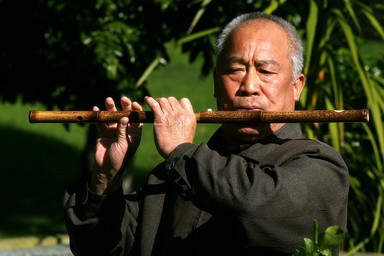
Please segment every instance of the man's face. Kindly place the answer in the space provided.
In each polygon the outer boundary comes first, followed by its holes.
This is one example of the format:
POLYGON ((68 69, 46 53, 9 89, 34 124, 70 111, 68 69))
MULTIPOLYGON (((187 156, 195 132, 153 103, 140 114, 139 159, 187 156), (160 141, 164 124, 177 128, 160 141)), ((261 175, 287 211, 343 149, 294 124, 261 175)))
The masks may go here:
MULTIPOLYGON (((270 21, 250 21, 242 25, 234 30, 224 47, 223 51, 218 58, 215 76, 215 94, 219 111, 220 110, 253 111, 289 111, 294 110, 295 105, 295 101, 299 100, 300 95, 304 82, 304 77, 302 74, 293 80, 292 75, 292 64, 289 58, 288 40, 286 34, 281 27, 270 21)), ((251 137, 263 137, 281 128, 284 124, 265 124, 256 126, 247 125, 230 125, 226 127, 235 132, 251 137)))

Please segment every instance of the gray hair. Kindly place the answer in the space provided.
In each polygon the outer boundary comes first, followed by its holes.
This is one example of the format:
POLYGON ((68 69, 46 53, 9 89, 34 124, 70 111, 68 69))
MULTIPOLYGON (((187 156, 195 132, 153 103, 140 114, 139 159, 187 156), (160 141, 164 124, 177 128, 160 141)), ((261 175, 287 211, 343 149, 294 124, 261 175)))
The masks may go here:
POLYGON ((218 38, 215 48, 216 55, 219 56, 224 48, 224 45, 230 34, 234 29, 243 23, 250 20, 267 20, 272 21, 281 26, 286 33, 288 38, 289 44, 289 58, 292 64, 292 79, 294 79, 302 72, 304 59, 303 56, 303 46, 302 41, 299 36, 294 26, 292 25, 284 19, 280 17, 259 12, 249 13, 243 14, 235 18, 225 26, 218 38))

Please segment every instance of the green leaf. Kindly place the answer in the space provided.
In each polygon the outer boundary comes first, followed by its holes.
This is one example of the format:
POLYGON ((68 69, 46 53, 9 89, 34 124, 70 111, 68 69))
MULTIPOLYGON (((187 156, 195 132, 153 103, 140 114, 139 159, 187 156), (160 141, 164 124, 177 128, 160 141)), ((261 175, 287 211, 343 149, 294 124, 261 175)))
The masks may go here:
POLYGON ((381 214, 382 207, 383 201, 383 192, 381 189, 380 194, 377 199, 376 210, 374 215, 374 219, 371 230, 371 235, 373 236, 375 232, 376 232, 379 227, 379 224, 382 217, 381 214))
POLYGON ((346 9, 351 17, 355 25, 359 32, 360 33, 362 32, 361 27, 357 17, 356 16, 355 12, 350 1, 351 0, 344 0, 346 9))
POLYGON ((295 249, 295 250, 293 254, 293 256, 306 256, 308 255, 306 251, 303 247, 302 247, 295 249))
POLYGON ((135 89, 138 89, 147 79, 150 75, 156 68, 161 62, 162 58, 158 57, 152 61, 152 62, 146 69, 143 73, 141 77, 138 80, 135 85, 135 89))
POLYGON ((211 3, 211 0, 202 0, 201 7, 197 12, 187 32, 187 34, 191 34, 196 25, 203 15, 206 9, 206 6, 211 3))
POLYGON ((332 254, 331 250, 327 249, 320 251, 320 256, 332 256, 332 254))
POLYGON ((359 7, 361 11, 366 17, 369 21, 374 29, 378 32, 382 39, 384 39, 384 29, 380 22, 376 17, 376 16, 373 12, 372 8, 368 7, 370 6, 365 5, 360 2, 358 2, 359 7))
POLYGON ((264 9, 263 12, 268 14, 272 14, 276 9, 278 9, 279 6, 284 4, 287 1, 285 0, 274 0, 270 1, 270 2, 269 6, 264 9))
POLYGON ((306 25, 307 42, 306 59, 305 65, 305 69, 304 73, 307 74, 308 72, 309 66, 311 59, 313 46, 316 33, 317 30, 316 30, 318 18, 318 7, 315 0, 310 0, 310 6, 309 13, 306 25))
POLYGON ((184 37, 177 41, 177 44, 182 44, 193 41, 199 38, 204 37, 218 32, 222 29, 219 27, 216 27, 212 28, 195 33, 189 35, 184 37))
POLYGON ((316 219, 314 219, 313 222, 313 239, 315 244, 318 245, 319 241, 318 243, 319 236, 318 227, 318 223, 316 219))
POLYGON ((307 252, 310 254, 312 254, 313 253, 315 249, 315 245, 312 240, 308 239, 309 238, 304 238, 305 247, 307 252))
POLYGON ((327 228, 324 232, 319 234, 319 243, 318 245, 320 249, 321 250, 333 248, 337 248, 338 246, 342 244, 345 238, 345 231, 340 227, 336 225, 335 226, 331 226, 327 228))

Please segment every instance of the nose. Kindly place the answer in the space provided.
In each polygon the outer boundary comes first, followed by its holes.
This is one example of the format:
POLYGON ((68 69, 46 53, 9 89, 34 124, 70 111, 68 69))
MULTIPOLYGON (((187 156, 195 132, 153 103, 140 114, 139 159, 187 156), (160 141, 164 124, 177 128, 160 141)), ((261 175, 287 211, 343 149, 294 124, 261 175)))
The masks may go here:
POLYGON ((260 89, 259 80, 255 71, 256 70, 250 69, 245 73, 245 74, 242 80, 241 86, 240 87, 240 91, 241 95, 245 96, 258 95, 260 94, 260 89))

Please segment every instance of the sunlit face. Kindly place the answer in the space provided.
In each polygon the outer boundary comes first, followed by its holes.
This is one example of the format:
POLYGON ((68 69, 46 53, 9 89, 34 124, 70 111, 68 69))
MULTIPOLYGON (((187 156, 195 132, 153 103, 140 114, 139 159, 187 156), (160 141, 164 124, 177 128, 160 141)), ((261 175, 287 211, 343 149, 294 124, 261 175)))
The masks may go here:
MULTIPOLYGON (((226 43, 222 52, 218 57, 217 65, 215 73, 215 94, 219 111, 220 110, 253 111, 287 111, 294 110, 295 105, 295 101, 299 100, 300 94, 304 84, 304 75, 301 74, 293 80, 292 73, 292 64, 289 58, 288 40, 285 32, 280 26, 270 21, 263 20, 246 22, 235 29, 226 43)), ((224 129, 231 134, 235 134, 241 140, 249 142, 265 137, 281 128, 285 124, 265 124, 261 125, 223 125, 224 129)))

